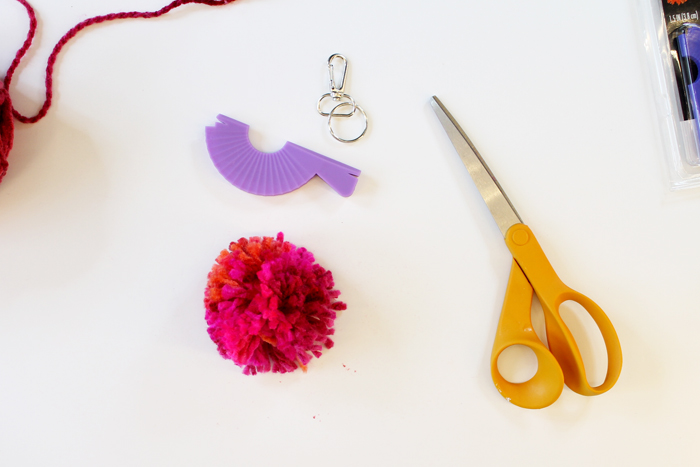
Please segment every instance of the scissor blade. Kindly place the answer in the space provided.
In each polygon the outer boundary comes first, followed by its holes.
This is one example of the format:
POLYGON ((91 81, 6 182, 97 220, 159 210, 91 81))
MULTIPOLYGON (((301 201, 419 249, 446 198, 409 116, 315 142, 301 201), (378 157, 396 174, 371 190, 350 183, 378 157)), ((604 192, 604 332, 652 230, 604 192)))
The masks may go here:
POLYGON ((461 159, 471 176, 504 237, 511 226, 522 222, 514 207, 483 159, 467 136, 449 112, 435 95, 431 101, 432 107, 461 159))

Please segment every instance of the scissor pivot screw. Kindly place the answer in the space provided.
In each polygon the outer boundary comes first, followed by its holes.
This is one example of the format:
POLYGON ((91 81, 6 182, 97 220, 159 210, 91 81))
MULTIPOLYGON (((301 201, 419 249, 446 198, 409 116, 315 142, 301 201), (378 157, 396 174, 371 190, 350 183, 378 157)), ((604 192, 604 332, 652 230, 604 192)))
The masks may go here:
POLYGON ((512 242, 519 246, 523 246, 528 243, 530 235, 526 231, 522 229, 519 229, 514 231, 512 235, 512 242))

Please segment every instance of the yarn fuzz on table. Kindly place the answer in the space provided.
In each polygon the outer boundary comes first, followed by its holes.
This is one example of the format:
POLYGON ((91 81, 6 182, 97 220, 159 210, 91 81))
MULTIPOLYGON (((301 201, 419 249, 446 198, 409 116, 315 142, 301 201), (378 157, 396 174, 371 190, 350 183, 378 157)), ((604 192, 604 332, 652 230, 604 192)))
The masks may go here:
POLYGON ((330 349, 334 344, 329 336, 334 334, 334 322, 338 311, 346 309, 346 304, 337 300, 341 292, 333 289, 334 283, 332 273, 316 263, 313 254, 284 240, 284 234, 280 233, 275 237, 253 237, 232 242, 227 250, 222 251, 208 276, 208 282, 205 294, 206 319, 210 337, 216 344, 221 355, 243 368, 243 373, 255 375, 259 372, 287 373, 300 368, 305 371, 311 358, 321 356, 323 347, 330 349))

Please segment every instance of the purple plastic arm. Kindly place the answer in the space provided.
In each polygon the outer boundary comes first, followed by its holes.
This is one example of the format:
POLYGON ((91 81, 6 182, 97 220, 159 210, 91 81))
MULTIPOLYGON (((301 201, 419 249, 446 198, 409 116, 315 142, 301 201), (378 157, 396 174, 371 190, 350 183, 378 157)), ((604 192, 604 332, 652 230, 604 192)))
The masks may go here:
POLYGON ((206 141, 210 156, 216 168, 231 184, 249 193, 268 196, 287 193, 296 189, 307 183, 316 174, 342 196, 347 197, 353 193, 361 171, 295 144, 288 142, 279 151, 272 153, 264 153, 254 148, 248 139, 249 125, 240 122, 220 114, 215 126, 206 127, 206 141))
MULTIPOLYGON (((700 66, 700 28, 696 27, 687 27, 683 33, 678 35, 678 47, 681 59, 681 66, 685 67, 684 74, 684 81, 692 79, 691 72, 691 61, 696 67, 700 66)), ((700 135, 700 104, 699 100, 700 94, 700 80, 696 78, 694 82, 686 83, 686 91, 688 102, 693 114, 691 117, 695 119, 695 125, 700 135)))

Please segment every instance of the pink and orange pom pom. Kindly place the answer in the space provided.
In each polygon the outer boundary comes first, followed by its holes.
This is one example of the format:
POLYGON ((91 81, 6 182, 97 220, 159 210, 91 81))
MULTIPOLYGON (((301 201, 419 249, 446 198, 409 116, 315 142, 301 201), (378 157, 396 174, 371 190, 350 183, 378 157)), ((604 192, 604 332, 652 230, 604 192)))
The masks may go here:
POLYGON ((306 366, 312 358, 321 356, 322 347, 331 348, 334 344, 329 336, 334 334, 333 326, 337 311, 346 309, 345 303, 336 300, 341 293, 334 289, 332 273, 316 263, 313 254, 286 241, 280 232, 276 238, 262 237, 243 238, 230 244, 229 249, 222 251, 209 275, 205 295, 206 317, 210 337, 217 345, 220 354, 243 368, 244 375, 270 371, 281 373, 293 371, 300 367, 306 372, 306 366))

